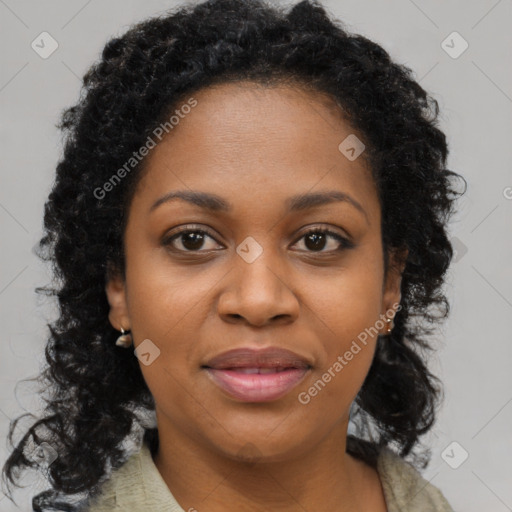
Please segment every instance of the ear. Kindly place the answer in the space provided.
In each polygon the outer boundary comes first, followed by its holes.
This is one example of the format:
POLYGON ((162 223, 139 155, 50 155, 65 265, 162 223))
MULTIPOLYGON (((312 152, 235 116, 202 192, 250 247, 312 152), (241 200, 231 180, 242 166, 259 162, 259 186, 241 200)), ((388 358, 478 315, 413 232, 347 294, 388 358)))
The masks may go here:
MULTIPOLYGON (((382 305, 383 309, 381 313, 383 317, 387 315, 388 317, 393 316, 396 312, 401 299, 401 283, 403 271, 405 267, 409 250, 406 248, 392 250, 389 255, 389 261, 387 273, 383 288, 383 298, 382 305)), ((384 335, 387 331, 387 324, 383 333, 384 335)), ((391 321, 391 327, 393 324, 391 321)))
POLYGON ((105 290, 110 307, 109 318, 110 323, 115 329, 120 331, 121 327, 125 330, 131 330, 131 323, 128 311, 126 296, 126 289, 125 280, 118 271, 113 271, 109 269, 107 273, 107 280, 105 290))

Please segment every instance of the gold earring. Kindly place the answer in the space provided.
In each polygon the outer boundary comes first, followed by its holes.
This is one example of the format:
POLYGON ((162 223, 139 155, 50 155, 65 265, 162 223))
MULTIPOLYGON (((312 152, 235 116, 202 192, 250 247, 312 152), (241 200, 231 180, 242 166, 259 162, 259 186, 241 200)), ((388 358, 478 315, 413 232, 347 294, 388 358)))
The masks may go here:
POLYGON ((116 342, 116 346, 119 346, 125 348, 129 348, 132 344, 133 340, 130 331, 125 331, 122 326, 121 328, 121 332, 122 334, 117 338, 116 342))
POLYGON ((387 323, 388 321, 388 326, 387 333, 385 334, 389 335, 391 332, 393 328, 392 323, 392 319, 390 318, 386 318, 387 323))

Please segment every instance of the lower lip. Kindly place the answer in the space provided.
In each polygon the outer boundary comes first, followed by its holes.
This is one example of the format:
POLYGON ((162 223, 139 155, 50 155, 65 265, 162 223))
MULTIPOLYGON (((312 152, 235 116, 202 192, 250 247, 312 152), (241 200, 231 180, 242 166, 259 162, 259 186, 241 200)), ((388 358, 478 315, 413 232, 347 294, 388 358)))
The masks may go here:
POLYGON ((309 369, 289 369, 274 373, 260 374, 246 374, 232 370, 223 370, 207 368, 207 372, 215 384, 231 396, 237 399, 248 402, 266 402, 276 400, 284 396, 288 393, 303 380, 309 369))

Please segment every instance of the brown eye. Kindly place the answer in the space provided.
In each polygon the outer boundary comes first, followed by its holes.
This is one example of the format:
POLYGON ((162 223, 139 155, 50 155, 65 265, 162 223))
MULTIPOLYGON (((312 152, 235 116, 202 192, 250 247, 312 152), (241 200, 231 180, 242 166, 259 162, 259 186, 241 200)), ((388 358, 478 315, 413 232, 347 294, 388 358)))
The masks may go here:
POLYGON ((162 241, 163 245, 171 247, 174 250, 184 252, 201 252, 216 249, 216 246, 204 249, 204 245, 208 239, 215 240, 209 233, 201 229, 186 229, 167 237, 162 241))
POLYGON ((332 231, 325 229, 314 228, 305 233, 300 239, 300 240, 304 239, 304 244, 308 252, 334 252, 346 249, 353 248, 354 244, 344 237, 332 231), (335 241, 331 243, 329 248, 329 238, 335 241), (324 250, 327 246, 328 250, 324 250))

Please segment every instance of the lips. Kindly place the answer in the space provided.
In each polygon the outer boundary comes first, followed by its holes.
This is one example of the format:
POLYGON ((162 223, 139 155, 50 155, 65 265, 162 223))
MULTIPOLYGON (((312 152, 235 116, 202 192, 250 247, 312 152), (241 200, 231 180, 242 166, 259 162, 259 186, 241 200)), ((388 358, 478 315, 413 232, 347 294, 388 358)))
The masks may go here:
POLYGON ((232 398, 246 402, 266 402, 276 400, 286 395, 303 380, 310 370, 311 366, 307 359, 295 353, 285 349, 269 347, 269 348, 257 350, 248 348, 236 349, 225 352, 209 360, 203 367, 212 381, 224 392, 232 398))
POLYGON ((285 349, 269 347, 267 348, 258 350, 249 348, 234 349, 223 353, 209 360, 204 366, 215 369, 231 369, 252 368, 275 369, 285 369, 290 368, 305 369, 311 366, 307 359, 291 351, 285 349))

